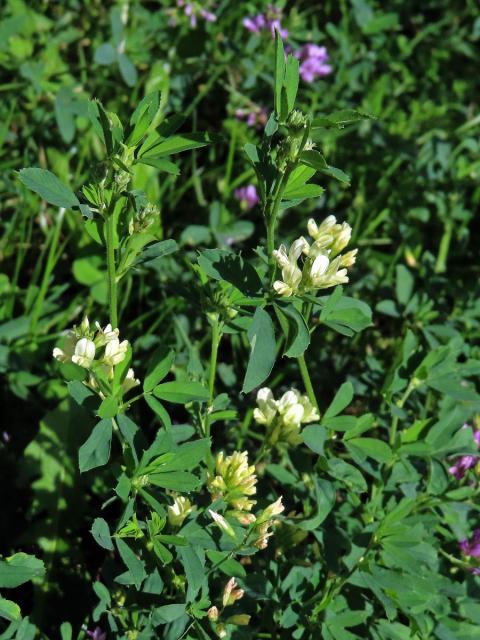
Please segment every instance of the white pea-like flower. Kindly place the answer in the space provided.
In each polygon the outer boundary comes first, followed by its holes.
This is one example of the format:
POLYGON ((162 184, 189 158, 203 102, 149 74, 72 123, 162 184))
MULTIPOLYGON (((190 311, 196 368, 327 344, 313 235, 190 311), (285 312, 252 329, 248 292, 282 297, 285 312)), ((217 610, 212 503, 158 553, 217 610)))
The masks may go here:
POLYGON ((278 280, 274 282, 273 287, 278 294, 287 297, 293 295, 297 292, 299 286, 302 279, 302 272, 297 263, 300 256, 304 251, 308 249, 308 242, 302 237, 293 242, 288 253, 285 245, 281 245, 278 250, 274 250, 272 254, 275 260, 282 270, 282 276, 283 280, 278 280))
POLYGON ((183 523, 188 514, 192 512, 194 508, 191 503, 189 499, 183 496, 176 496, 174 499, 173 505, 169 505, 167 508, 167 515, 170 525, 176 527, 180 527, 183 523))
POLYGON ((55 359, 63 363, 70 362, 72 359, 72 357, 75 353, 75 348, 78 341, 75 335, 72 331, 69 331, 64 339, 63 345, 63 349, 56 347, 53 350, 52 354, 55 359))
POLYGON ((128 340, 119 341, 117 337, 107 342, 105 348, 105 352, 103 360, 106 365, 110 366, 115 366, 124 360, 129 344, 128 340))
POLYGON ((111 323, 107 324, 102 330, 100 323, 96 322, 97 334, 95 338, 95 341, 98 347, 103 346, 108 343, 114 340, 118 339, 119 333, 119 328, 113 329, 111 323))
POLYGON ((135 374, 133 368, 129 368, 125 377, 122 383, 122 394, 125 394, 133 388, 141 384, 139 379, 135 378, 135 374))
POLYGON ((272 392, 268 387, 263 387, 257 393, 257 408, 254 409, 253 417, 258 424, 270 425, 277 414, 277 405, 272 392))
POLYGON ((74 363, 80 366, 88 369, 91 365, 95 357, 95 345, 93 341, 87 338, 81 338, 76 344, 74 353, 71 359, 74 363))

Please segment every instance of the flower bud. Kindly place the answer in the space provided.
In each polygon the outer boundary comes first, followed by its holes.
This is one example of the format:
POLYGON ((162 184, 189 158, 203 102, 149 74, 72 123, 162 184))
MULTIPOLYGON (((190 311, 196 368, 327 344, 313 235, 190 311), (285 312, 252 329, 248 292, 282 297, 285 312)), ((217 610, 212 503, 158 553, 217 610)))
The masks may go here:
POLYGON ((210 621, 215 622, 218 620, 219 616, 219 612, 217 607, 213 606, 208 609, 208 610, 207 614, 210 621))
POLYGON ((233 538, 236 538, 235 533, 233 529, 223 516, 215 512, 208 508, 208 510, 212 518, 219 528, 233 538))
POLYGON ((223 607, 230 606, 235 602, 243 597, 244 593, 244 589, 237 589, 237 584, 235 578, 232 577, 227 583, 224 589, 222 600, 223 607))

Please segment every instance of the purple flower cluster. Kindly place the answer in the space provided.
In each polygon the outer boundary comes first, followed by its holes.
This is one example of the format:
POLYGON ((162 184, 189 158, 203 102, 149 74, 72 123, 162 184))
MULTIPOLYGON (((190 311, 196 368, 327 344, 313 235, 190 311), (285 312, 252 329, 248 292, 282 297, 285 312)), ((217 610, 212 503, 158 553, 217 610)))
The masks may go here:
POLYGON ((252 184, 239 188, 234 191, 234 195, 236 199, 240 201, 240 204, 244 209, 249 210, 255 206, 259 201, 259 197, 257 193, 256 187, 252 184))
MULTIPOLYGON (((200 3, 198 1, 190 0, 177 0, 177 6, 181 9, 183 9, 184 14, 189 18, 190 26, 194 29, 197 25, 199 16, 207 22, 214 22, 218 19, 215 14, 207 9, 200 3)), ((170 25, 175 27, 178 21, 178 16, 175 9, 166 10, 171 14, 170 25)))
POLYGON ((314 81, 318 77, 323 77, 330 74, 332 71, 332 67, 328 64, 329 56, 326 47, 308 43, 301 47, 301 49, 294 53, 294 56, 299 59, 300 64, 299 69, 300 76, 305 82, 310 83, 314 81))
MULTIPOLYGON (((467 471, 475 466, 479 460, 479 456, 469 455, 459 457, 452 466, 448 468, 449 473, 453 475, 457 480, 461 480, 465 475, 467 471)), ((480 448, 480 430, 475 430, 473 436, 476 444, 480 448)), ((469 428, 469 424, 464 424, 462 428, 469 428)))
POLYGON ((244 18, 242 22, 245 28, 252 33, 259 33, 264 30, 269 30, 272 36, 275 37, 275 30, 277 30, 282 39, 288 37, 288 30, 281 28, 282 11, 281 9, 270 4, 265 13, 250 17, 244 18))
POLYGON ((234 112, 237 119, 241 120, 245 120, 248 126, 261 128, 265 126, 268 120, 268 110, 263 107, 252 107, 250 110, 238 109, 234 112))
MULTIPOLYGON (((328 76, 332 71, 332 67, 328 64, 329 56, 327 50, 324 46, 319 46, 312 43, 307 43, 293 54, 299 61, 299 73, 301 78, 308 83, 312 83, 316 78, 328 76)), ((283 40, 288 36, 288 30, 281 28, 282 10, 270 4, 266 13, 250 17, 244 18, 243 23, 246 29, 252 33, 259 33, 265 30, 269 30, 274 38, 276 29, 283 40)))

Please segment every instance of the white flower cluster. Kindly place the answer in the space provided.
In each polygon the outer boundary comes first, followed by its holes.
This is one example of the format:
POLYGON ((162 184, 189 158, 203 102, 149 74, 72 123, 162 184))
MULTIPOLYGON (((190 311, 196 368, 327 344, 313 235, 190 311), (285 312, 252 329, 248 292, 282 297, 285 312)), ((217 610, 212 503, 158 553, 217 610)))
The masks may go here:
POLYGON ((282 271, 282 279, 274 282, 273 287, 278 294, 286 297, 327 288, 348 282, 347 267, 354 265, 358 249, 353 250, 341 255, 341 251, 348 245, 351 237, 352 229, 346 222, 338 224, 334 216, 330 215, 318 226, 314 220, 310 219, 307 226, 309 234, 314 241, 311 245, 303 236, 293 242, 288 253, 285 245, 281 245, 279 249, 273 251, 273 256, 282 271), (302 254, 306 256, 302 269, 298 265, 298 260, 302 254))
MULTIPOLYGON (((110 323, 103 330, 97 321, 95 330, 91 328, 86 315, 80 326, 75 326, 66 335, 64 340, 63 349, 57 347, 53 348, 53 357, 63 363, 71 362, 90 371, 89 386, 97 390, 97 385, 94 374, 99 367, 109 380, 113 379, 115 366, 119 364, 125 359, 129 344, 128 340, 119 341, 119 328, 113 329, 110 323)), ((122 393, 124 394, 134 387, 140 384, 139 380, 135 378, 134 370, 130 367, 122 385, 122 393)))
POLYGON ((267 441, 271 446, 281 442, 293 445, 301 443, 300 432, 301 425, 313 422, 319 419, 319 414, 306 395, 302 395, 295 388, 285 392, 279 400, 275 400, 272 392, 269 388, 265 387, 259 390, 257 394, 257 407, 254 411, 254 418, 257 423, 266 426, 267 436, 267 441))

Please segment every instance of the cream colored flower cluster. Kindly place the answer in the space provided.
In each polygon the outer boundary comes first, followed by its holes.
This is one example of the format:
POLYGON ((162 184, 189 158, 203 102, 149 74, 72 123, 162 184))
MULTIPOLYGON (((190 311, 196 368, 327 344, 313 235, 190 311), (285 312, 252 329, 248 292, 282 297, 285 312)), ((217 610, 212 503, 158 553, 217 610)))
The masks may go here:
MULTIPOLYGON (((209 474, 207 478, 207 485, 213 500, 222 499, 228 504, 229 508, 224 515, 234 517, 241 525, 248 525, 252 527, 249 535, 252 539, 254 545, 261 549, 267 546, 268 538, 273 534, 270 530, 275 516, 281 513, 284 509, 281 496, 276 502, 256 514, 251 513, 252 508, 257 502, 250 497, 255 494, 257 479, 254 465, 248 465, 248 452, 235 452, 226 458, 223 451, 216 456, 215 474, 209 474)), ((211 516, 217 525, 230 536, 235 537, 234 530, 225 517, 213 510, 209 510, 211 516)))
POLYGON ((319 226, 312 218, 307 222, 308 233, 314 241, 310 245, 303 236, 293 242, 288 253, 285 245, 281 245, 278 250, 273 250, 273 257, 282 271, 282 279, 274 282, 273 287, 278 294, 285 297, 307 293, 317 290, 327 288, 348 282, 347 268, 352 266, 356 261, 357 248, 342 255, 341 251, 347 246, 351 238, 352 228, 345 222, 339 225, 334 216, 330 214, 319 226), (299 267, 298 262, 303 253, 305 257, 302 268, 299 267))
POLYGON ((275 400, 272 392, 269 388, 265 387, 259 390, 257 394, 257 407, 254 411, 254 419, 258 424, 265 425, 267 434, 267 442, 272 446, 282 442, 293 445, 301 443, 300 432, 301 425, 313 422, 319 419, 319 414, 306 395, 301 395, 297 390, 292 389, 283 394, 279 400, 275 400))
POLYGON ((248 452, 243 452, 235 452, 231 455, 225 457, 224 452, 220 452, 216 457, 214 474, 208 474, 207 485, 213 500, 221 498, 232 508, 230 514, 238 519, 243 524, 249 524, 256 519, 249 513, 256 502, 249 497, 255 495, 257 479, 255 473, 255 467, 248 464, 248 452))
MULTIPOLYGON (((53 357, 63 363, 71 362, 90 371, 89 385, 96 390, 98 386, 95 380, 95 370, 100 368, 109 380, 113 379, 115 366, 121 363, 125 359, 129 345, 127 340, 119 341, 119 328, 113 329, 110 323, 103 330, 97 321, 96 328, 92 329, 86 315, 80 326, 75 326, 66 334, 63 345, 63 349, 57 347, 53 349, 53 357)), ((130 367, 122 385, 122 393, 125 393, 141 383, 135 377, 134 370, 130 367)))

